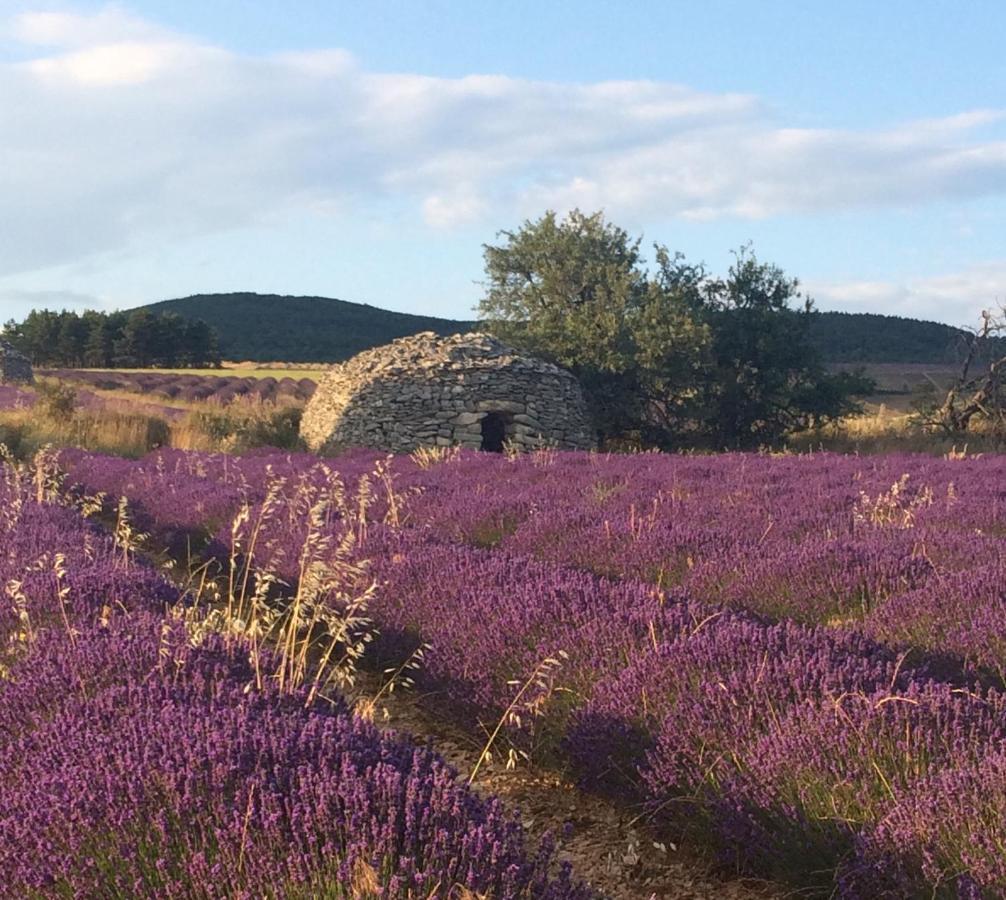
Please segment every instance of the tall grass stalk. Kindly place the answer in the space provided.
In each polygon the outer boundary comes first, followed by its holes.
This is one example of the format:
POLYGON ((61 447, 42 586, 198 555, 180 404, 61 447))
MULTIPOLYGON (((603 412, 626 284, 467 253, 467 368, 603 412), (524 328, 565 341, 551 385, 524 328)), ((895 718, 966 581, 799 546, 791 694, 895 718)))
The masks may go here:
MULTIPOLYGON (((537 716, 542 715, 547 702, 556 690, 554 681, 556 673, 568 656, 565 651, 560 650, 555 657, 546 657, 536 665, 526 680, 522 683, 518 680, 509 681, 508 684, 519 687, 515 695, 495 725, 480 753, 466 782, 469 785, 473 784, 482 766, 491 756, 493 747, 504 726, 510 724, 519 728, 523 725, 521 712, 525 712, 537 716), (542 692, 528 702, 523 699, 534 686, 542 692)), ((512 751, 508 760, 508 768, 512 768, 515 761, 512 751)))
MULTIPOLYGON (((199 597, 219 598, 216 607, 190 616, 189 627, 195 636, 212 629, 246 644, 259 687, 263 679, 262 655, 267 651, 276 654, 271 676, 283 692, 303 692, 308 705, 335 687, 352 687, 360 660, 376 633, 366 611, 378 586, 368 574, 369 562, 359 556, 375 497, 372 486, 376 480, 385 487, 387 505, 400 517, 402 498, 396 494, 390 474, 379 466, 371 475, 361 477, 354 491, 349 492, 340 476, 322 464, 313 470, 315 477, 293 481, 271 474, 261 503, 243 503, 231 523, 231 546, 224 575, 224 596, 207 588, 209 578, 205 564, 189 575, 199 597), (296 551, 296 576, 289 585, 277 574, 290 553, 296 551), (304 529, 295 551, 283 539, 300 527, 304 529)), ((404 663, 403 669, 416 665, 421 655, 404 663)))

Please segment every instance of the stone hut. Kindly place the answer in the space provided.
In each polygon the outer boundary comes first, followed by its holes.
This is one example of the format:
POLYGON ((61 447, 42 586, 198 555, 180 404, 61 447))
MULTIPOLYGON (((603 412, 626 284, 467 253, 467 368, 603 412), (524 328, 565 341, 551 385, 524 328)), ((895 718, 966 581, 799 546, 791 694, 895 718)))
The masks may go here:
POLYGON ((29 359, 4 340, 0 338, 0 384, 31 384, 34 380, 32 367, 29 359))
POLYGON ((547 446, 569 449, 593 448, 594 438, 580 384, 571 373, 537 358, 524 355, 487 334, 471 333, 444 337, 426 331, 361 353, 329 371, 304 410, 300 434, 313 451, 359 446, 407 452, 423 446, 454 446, 500 451, 508 444, 524 449, 547 446))

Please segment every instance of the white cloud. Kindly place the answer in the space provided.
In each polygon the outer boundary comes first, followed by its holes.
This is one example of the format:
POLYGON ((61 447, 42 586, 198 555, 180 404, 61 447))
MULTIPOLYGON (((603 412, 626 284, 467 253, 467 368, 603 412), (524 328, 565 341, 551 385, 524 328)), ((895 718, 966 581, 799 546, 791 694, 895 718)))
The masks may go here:
POLYGON ((260 224, 307 212, 346 215, 392 203, 439 229, 482 223, 503 227, 547 208, 604 207, 615 220, 751 218, 873 207, 908 207, 939 200, 998 195, 1006 191, 1006 141, 995 137, 1004 112, 984 109, 867 132, 782 127, 758 98, 740 94, 713 94, 649 80, 570 85, 479 75, 453 79, 371 72, 341 49, 249 57, 171 32, 110 6, 97 14, 31 13, 13 19, 7 31, 23 49, 19 62, 0 63, 0 207, 7 211, 0 241, 0 276, 72 263, 98 254, 142 252, 165 242, 260 224))
POLYGON ((849 312, 866 312, 940 321, 959 326, 978 326, 982 309, 997 309, 1006 303, 1006 259, 968 267, 960 271, 899 282, 889 281, 808 281, 804 286, 820 309, 838 309, 849 312))
POLYGON ((467 185, 461 185, 445 193, 430 195, 424 199, 422 209, 425 222, 435 228, 451 228, 476 222, 486 214, 488 203, 473 189, 467 185))
POLYGON ((88 15, 62 11, 25 12, 14 17, 6 30, 13 39, 28 45, 68 48, 97 45, 122 41, 160 39, 167 35, 167 30, 135 16, 116 6, 109 6, 88 15))
POLYGON ((27 63, 26 67, 44 83, 45 78, 54 83, 61 79, 84 85, 106 86, 140 84, 188 63, 194 55, 190 47, 181 43, 125 41, 77 51, 58 58, 44 58, 27 63))

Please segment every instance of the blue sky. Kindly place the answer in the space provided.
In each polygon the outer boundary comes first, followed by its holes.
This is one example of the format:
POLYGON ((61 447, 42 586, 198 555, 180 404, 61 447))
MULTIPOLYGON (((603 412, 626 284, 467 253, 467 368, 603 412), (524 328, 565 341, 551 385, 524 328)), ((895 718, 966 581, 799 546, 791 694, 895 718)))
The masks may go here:
POLYGON ((241 290, 334 296, 393 309, 467 317, 480 296, 481 244, 550 208, 604 209, 612 221, 723 271, 731 249, 751 240, 758 254, 799 277, 820 307, 899 314, 968 325, 1006 293, 1006 68, 1000 61, 1006 5, 992 2, 635 2, 329 2, 245 0, 39 4, 0 0, 0 264, 0 312, 5 319, 36 305, 122 307, 198 292, 241 290))

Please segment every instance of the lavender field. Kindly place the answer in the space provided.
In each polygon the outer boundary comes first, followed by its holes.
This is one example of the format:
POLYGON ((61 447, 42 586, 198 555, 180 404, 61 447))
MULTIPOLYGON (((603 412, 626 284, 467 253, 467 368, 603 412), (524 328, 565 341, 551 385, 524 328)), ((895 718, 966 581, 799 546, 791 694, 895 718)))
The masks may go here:
POLYGON ((0 254, 0 900, 1006 900, 1006 130, 1005 3, 597 2, 200 3, 159 0, 0 0, 0 120, 6 128, 0 198, 8 223, 0 254))
POLYGON ((182 372, 136 371, 103 371, 72 369, 42 369, 40 375, 83 386, 99 392, 116 391, 149 396, 155 400, 195 403, 209 401, 222 405, 244 398, 265 402, 304 403, 311 397, 316 388, 316 380, 305 377, 297 379, 287 376, 278 379, 269 374, 263 377, 249 376, 191 374, 182 372))
MULTIPOLYGON (((157 403, 152 403, 137 399, 103 396, 93 390, 81 389, 73 389, 73 406, 82 411, 95 413, 106 412, 128 412, 161 418, 169 421, 178 419, 184 414, 181 410, 157 403)), ((3 383, 0 387, 0 412, 32 409, 37 406, 39 398, 36 391, 3 383)))
MULTIPOLYGON (((322 463, 310 456, 266 454, 239 457, 163 451, 137 462, 65 450, 59 459, 70 495, 128 499, 134 528, 150 535, 146 543, 175 560, 206 560, 225 577, 302 585, 325 555, 360 565, 376 585, 355 628, 368 634, 360 665, 383 670, 407 662, 426 645, 415 679, 443 714, 481 736, 500 722, 495 748, 516 763, 558 767, 588 788, 638 809, 658 834, 702 840, 728 869, 795 885, 812 895, 853 897, 996 897, 1006 890, 1006 726, 1003 691, 1006 674, 1006 460, 974 458, 725 455, 709 457, 541 453, 513 459, 478 453, 392 459, 358 453, 322 463)), ((54 658, 91 654, 93 622, 83 615, 80 635, 53 626, 54 658)), ((58 668, 68 717, 80 716, 87 704, 68 667, 58 668)), ((65 790, 66 765, 49 788, 43 750, 29 778, 31 792, 65 790)), ((129 583, 129 610, 145 608, 167 588, 129 583)), ((155 650, 120 663, 127 696, 155 650)), ((158 777, 185 778, 184 767, 203 751, 195 745, 158 777)), ((22 699, 8 686, 3 703, 49 703, 39 687, 22 699)), ((346 596, 314 593, 315 600, 345 607, 346 596)), ((123 778, 139 762, 120 747, 123 778)), ((41 546, 11 556, 13 573, 41 546)), ((242 674, 211 675, 222 684, 240 684, 242 674)), ((45 809, 36 792, 18 808, 45 809)), ((18 735, 46 747, 43 735, 18 735)), ((468 850, 441 851, 455 861, 468 850)))
POLYGON ((0 873, 0 897, 402 897, 471 896, 585 898, 592 894, 572 884, 548 842, 532 848, 518 821, 495 801, 479 799, 434 752, 378 730, 352 713, 335 691, 316 692, 317 682, 291 678, 283 648, 259 648, 248 634, 214 628, 177 586, 134 555, 139 538, 123 508, 111 535, 84 517, 101 511, 99 497, 69 506, 53 459, 43 454, 32 468, 5 462, 0 487, 0 566, 6 598, 0 613, 0 873))

